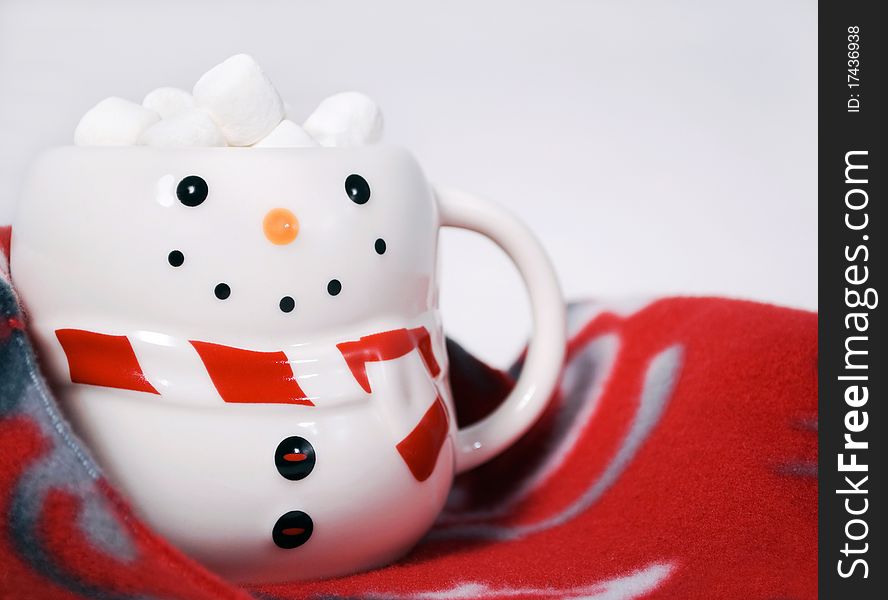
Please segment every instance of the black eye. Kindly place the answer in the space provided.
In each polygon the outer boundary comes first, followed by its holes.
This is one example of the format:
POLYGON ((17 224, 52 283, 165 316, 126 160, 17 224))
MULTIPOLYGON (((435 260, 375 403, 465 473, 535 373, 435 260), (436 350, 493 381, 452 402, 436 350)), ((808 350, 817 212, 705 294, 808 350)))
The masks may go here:
POLYGON ((215 286, 214 291, 215 296, 220 300, 224 300, 228 298, 231 293, 231 289, 226 283, 220 283, 215 286))
POLYGON ((385 253, 387 248, 386 242, 381 238, 380 238, 375 241, 374 247, 377 254, 381 255, 385 253))
POLYGON ((174 250, 169 253, 168 257, 168 261, 171 266, 176 267, 180 267, 184 262, 185 258, 183 252, 176 250, 174 250))
POLYGON ((336 279, 332 279, 327 285, 327 289, 328 293, 332 296, 336 296, 341 292, 342 286, 340 281, 336 279))
POLYGON ((369 185, 365 179, 359 175, 355 174, 350 174, 345 181, 345 189, 350 199, 357 204, 361 205, 368 202, 371 193, 369 185))
POLYGON ((195 207, 204 202, 208 194, 208 186, 204 179, 196 175, 192 175, 186 177, 180 181, 176 189, 177 196, 181 203, 190 207, 195 207))

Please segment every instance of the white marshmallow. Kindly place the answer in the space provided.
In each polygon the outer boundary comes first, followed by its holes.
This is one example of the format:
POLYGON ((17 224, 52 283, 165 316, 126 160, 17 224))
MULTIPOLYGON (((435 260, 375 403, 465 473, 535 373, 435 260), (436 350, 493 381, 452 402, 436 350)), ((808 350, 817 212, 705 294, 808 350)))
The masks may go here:
POLYGON ((270 133, 254 145, 254 147, 314 147, 319 144, 300 126, 292 121, 285 119, 270 133))
POLYGON ((226 146, 226 141, 221 131, 212 118, 205 110, 191 108, 155 123, 141 135, 140 144, 157 147, 213 147, 226 146))
POLYGON ((143 106, 156 112, 164 119, 168 118, 194 106, 194 100, 190 93, 184 90, 173 87, 162 87, 149 92, 142 101, 143 106))
POLYGON ((383 119, 381 111, 374 101, 367 96, 357 92, 344 92, 326 98, 308 118, 303 125, 304 129, 323 146, 360 146, 378 141, 381 137, 383 129, 383 119))
POLYGON ((232 57, 208 71, 194 86, 193 95, 196 106, 207 109, 222 131, 229 144, 235 146, 246 146, 256 143, 274 129, 284 118, 283 102, 268 78, 253 58, 244 53, 232 57))
POLYGON ((118 97, 109 97, 98 103, 83 116, 77 126, 74 135, 74 143, 79 146, 112 146, 135 145, 144 131, 159 120, 160 116, 154 111, 137 104, 118 97))

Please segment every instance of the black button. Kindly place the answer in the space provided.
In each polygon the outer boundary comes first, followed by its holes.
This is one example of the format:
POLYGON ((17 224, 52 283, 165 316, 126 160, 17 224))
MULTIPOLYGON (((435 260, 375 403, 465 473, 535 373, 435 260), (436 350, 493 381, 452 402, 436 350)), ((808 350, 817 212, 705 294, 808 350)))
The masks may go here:
POLYGON ((305 513, 301 511, 290 511, 279 518, 274 526, 272 534, 274 543, 280 548, 289 549, 298 547, 306 543, 311 536, 313 531, 313 523, 311 518, 305 513))
POLYGON ((313 446, 304 438, 297 436, 292 436, 283 440, 278 446, 275 452, 275 465, 280 475, 289 480, 295 481, 300 480, 308 476, 315 466, 316 458, 313 446))

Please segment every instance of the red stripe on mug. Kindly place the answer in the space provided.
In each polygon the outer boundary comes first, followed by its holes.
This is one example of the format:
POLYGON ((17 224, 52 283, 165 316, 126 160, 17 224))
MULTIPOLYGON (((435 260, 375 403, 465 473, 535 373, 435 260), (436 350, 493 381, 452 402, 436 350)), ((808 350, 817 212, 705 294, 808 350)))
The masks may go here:
POLYGON ((390 360, 402 357, 417 348, 427 368, 433 377, 437 376, 440 372, 440 367, 435 358, 432 348, 430 334, 424 326, 409 330, 405 328, 383 332, 362 337, 358 340, 339 343, 337 346, 356 380, 366 392, 371 393, 371 388, 366 370, 366 363, 390 360))
POLYGON ((442 399, 439 395, 416 426, 396 447, 413 475, 420 482, 425 481, 433 472, 440 452, 448 433, 448 417, 446 408, 442 399))
POLYGON ((258 352, 205 342, 191 341, 203 362, 213 383, 223 400, 230 403, 272 403, 314 406, 312 401, 308 399, 296 380, 288 358, 283 352, 258 352))
POLYGON ((71 382, 158 394, 159 393, 146 379, 131 344, 126 336, 106 335, 78 329, 58 329, 56 335, 67 357, 71 382))

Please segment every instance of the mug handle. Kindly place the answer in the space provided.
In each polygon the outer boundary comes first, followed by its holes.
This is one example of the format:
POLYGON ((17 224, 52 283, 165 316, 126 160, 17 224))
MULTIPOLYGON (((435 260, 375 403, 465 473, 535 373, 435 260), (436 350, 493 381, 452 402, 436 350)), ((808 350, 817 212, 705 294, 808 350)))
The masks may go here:
POLYGON ((527 288, 533 316, 533 331, 521 373, 512 391, 494 412, 482 420, 456 432, 456 473, 469 470, 492 458, 514 442, 529 429, 542 413, 557 382, 562 368, 566 344, 565 306, 554 268, 540 243, 526 226, 504 209, 465 192, 449 189, 436 189, 441 225, 474 231, 487 237, 503 249, 515 264, 527 288))

